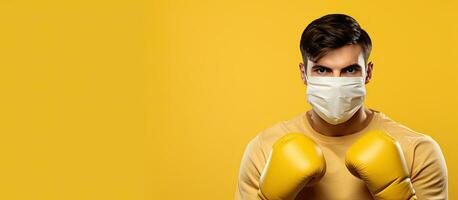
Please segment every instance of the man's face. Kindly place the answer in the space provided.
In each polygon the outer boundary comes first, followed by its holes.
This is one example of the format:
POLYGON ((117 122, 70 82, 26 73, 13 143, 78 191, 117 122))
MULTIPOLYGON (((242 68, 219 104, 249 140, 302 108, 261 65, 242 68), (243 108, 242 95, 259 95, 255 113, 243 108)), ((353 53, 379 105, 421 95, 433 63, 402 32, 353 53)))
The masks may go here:
POLYGON ((329 52, 315 63, 310 61, 308 65, 306 70, 303 62, 299 64, 302 78, 305 84, 306 82, 304 75, 305 69, 308 76, 315 76, 338 77, 348 77, 363 76, 363 73, 366 73, 366 85, 369 81, 371 76, 372 66, 373 66, 372 62, 368 63, 367 68, 365 66, 365 61, 363 55, 361 46, 357 44, 353 44, 351 45, 347 45, 329 52), (362 71, 366 69, 366 72, 362 71))

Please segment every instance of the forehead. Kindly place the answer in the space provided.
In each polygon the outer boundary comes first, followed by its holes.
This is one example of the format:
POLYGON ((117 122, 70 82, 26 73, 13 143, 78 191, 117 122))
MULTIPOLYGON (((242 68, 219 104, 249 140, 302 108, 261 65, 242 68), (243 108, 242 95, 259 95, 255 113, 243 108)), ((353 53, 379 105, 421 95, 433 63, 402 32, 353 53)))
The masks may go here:
POLYGON ((330 51, 316 62, 315 65, 320 65, 336 69, 343 68, 352 64, 358 63, 363 66, 364 62, 361 46, 356 44, 352 44, 350 45, 346 45, 337 49, 332 50, 330 51))

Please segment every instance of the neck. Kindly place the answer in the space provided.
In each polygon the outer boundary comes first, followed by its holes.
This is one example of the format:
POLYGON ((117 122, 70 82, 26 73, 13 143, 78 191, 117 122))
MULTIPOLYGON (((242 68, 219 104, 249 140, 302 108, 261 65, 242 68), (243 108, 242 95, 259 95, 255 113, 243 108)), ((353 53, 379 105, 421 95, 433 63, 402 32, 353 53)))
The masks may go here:
POLYGON ((363 105, 350 119, 345 122, 340 124, 334 125, 328 123, 322 119, 312 110, 308 111, 306 115, 309 122, 312 128, 319 133, 328 136, 340 136, 349 135, 360 131, 366 127, 370 122, 373 116, 373 111, 368 109, 363 105))

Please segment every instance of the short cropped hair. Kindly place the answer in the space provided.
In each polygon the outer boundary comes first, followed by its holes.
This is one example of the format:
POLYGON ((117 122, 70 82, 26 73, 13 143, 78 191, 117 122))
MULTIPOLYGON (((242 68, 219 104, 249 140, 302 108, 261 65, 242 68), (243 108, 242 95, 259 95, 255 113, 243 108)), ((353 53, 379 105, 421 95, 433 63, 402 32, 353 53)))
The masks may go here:
POLYGON ((307 63, 307 58, 313 62, 316 62, 330 51, 350 44, 359 44, 362 48, 364 57, 366 64, 371 51, 372 43, 370 38, 366 31, 362 29, 355 19, 345 14, 328 14, 311 22, 305 29, 302 34, 300 42, 300 48, 305 66, 307 63))

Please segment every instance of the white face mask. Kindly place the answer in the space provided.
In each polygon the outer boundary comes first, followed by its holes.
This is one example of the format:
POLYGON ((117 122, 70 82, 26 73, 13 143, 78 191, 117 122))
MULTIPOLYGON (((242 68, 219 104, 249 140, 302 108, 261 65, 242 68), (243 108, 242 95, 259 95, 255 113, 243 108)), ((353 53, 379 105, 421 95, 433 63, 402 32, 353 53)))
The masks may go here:
POLYGON ((313 110, 324 120, 329 123, 334 125, 342 123, 350 119, 361 107, 364 101, 366 93, 365 86, 365 82, 366 72, 364 59, 360 53, 358 64, 363 67, 362 72, 362 76, 354 77, 330 77, 310 76, 313 64, 309 59, 307 65, 307 71, 305 75, 307 82, 307 96, 308 102, 312 107, 313 110))

